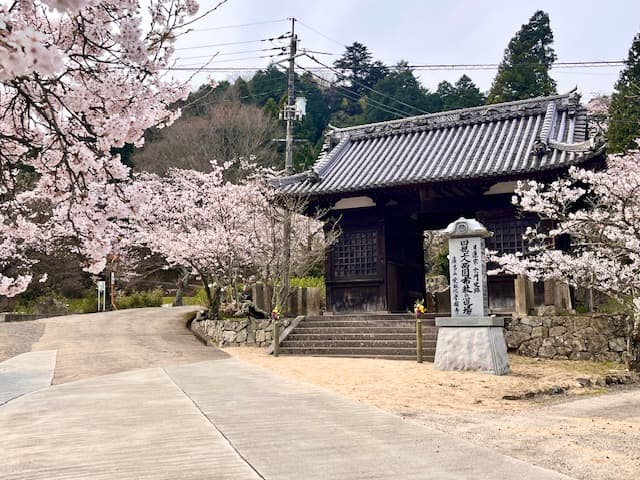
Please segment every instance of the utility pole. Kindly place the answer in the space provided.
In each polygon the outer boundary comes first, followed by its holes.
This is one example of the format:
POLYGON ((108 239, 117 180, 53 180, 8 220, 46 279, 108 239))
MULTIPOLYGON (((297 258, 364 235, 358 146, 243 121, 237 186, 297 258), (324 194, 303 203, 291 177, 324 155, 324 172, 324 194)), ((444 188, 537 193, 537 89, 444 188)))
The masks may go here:
MULTIPOLYGON (((295 18, 291 18, 291 38, 289 50, 288 85, 287 98, 287 102, 283 112, 283 116, 286 121, 286 134, 285 175, 293 175, 293 122, 295 118, 295 89, 294 85, 295 75, 295 61, 297 46, 297 37, 295 34, 295 18)), ((286 304, 289 294, 291 251, 291 214, 289 201, 285 198, 285 206, 283 226, 283 259, 282 284, 278 301, 283 302, 282 309, 286 313, 286 304)))
POLYGON ((288 82, 287 97, 287 104, 284 111, 284 116, 286 120, 286 145, 285 168, 285 174, 289 175, 293 174, 293 123, 295 116, 295 88, 294 84, 295 76, 295 60, 297 48, 297 37, 295 34, 295 18, 291 18, 291 36, 289 52, 288 82))

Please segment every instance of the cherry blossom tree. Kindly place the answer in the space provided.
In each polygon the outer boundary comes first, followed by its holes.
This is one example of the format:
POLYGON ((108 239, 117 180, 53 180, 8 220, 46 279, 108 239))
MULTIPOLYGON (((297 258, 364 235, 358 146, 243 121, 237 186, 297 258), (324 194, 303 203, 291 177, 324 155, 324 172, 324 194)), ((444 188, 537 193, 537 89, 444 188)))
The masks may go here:
POLYGON ((547 185, 533 181, 519 182, 514 201, 522 210, 538 214, 545 229, 530 229, 526 234, 530 251, 525 255, 506 255, 496 258, 505 270, 514 274, 525 274, 534 280, 557 278, 576 286, 592 288, 617 301, 627 321, 627 343, 626 362, 629 369, 640 370, 640 152, 632 151, 624 155, 609 156, 607 169, 599 171, 571 168, 567 177, 547 185), (562 250, 555 247, 561 237, 570 238, 570 248, 562 250))
POLYGON ((130 217, 130 206, 121 188, 129 179, 129 172, 114 152, 126 142, 140 145, 144 130, 152 126, 168 124, 180 113, 168 107, 188 93, 186 86, 166 80, 162 72, 170 63, 175 38, 186 29, 199 6, 194 0, 149 0, 142 3, 137 0, 17 0, 0 5, 0 295, 13 296, 24 290, 31 280, 29 250, 63 238, 73 238, 72 247, 85 256, 87 270, 96 273, 103 268, 113 239, 119 237, 115 224, 130 217))
POLYGON ((217 292, 213 286, 234 285, 239 276, 251 263, 252 252, 258 240, 255 233, 256 211, 266 200, 260 189, 250 182, 236 185, 223 179, 224 167, 212 163, 210 173, 192 170, 170 169, 164 177, 146 173, 140 174, 130 189, 141 196, 142 202, 136 209, 134 220, 136 229, 135 242, 163 256, 170 267, 187 269, 200 277, 213 314, 217 315, 217 292))
POLYGON ((331 242, 332 234, 326 235, 322 223, 315 219, 300 215, 304 205, 299 199, 294 206, 283 201, 268 180, 273 173, 259 168, 248 162, 241 162, 240 168, 246 172, 245 179, 236 184, 226 181, 223 174, 229 164, 221 165, 211 162, 210 172, 178 169, 171 169, 163 176, 147 173, 139 173, 134 184, 129 187, 140 199, 131 225, 135 232, 130 237, 134 243, 163 256, 169 266, 200 277, 209 303, 209 309, 214 317, 218 316, 219 301, 216 288, 229 285, 235 294, 239 281, 255 275, 265 282, 275 286, 274 304, 284 305, 289 289, 278 283, 284 269, 288 268, 291 274, 304 275, 323 258, 326 245, 331 242), (292 250, 289 264, 284 262, 282 227, 285 207, 297 209, 292 211, 292 250))

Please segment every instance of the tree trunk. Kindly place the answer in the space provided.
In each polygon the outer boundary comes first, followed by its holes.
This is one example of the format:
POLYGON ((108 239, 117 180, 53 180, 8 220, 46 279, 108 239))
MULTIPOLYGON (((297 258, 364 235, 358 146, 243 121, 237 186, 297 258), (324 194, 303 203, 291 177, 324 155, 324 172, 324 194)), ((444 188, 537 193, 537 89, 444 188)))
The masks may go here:
POLYGON ((627 319, 627 341, 625 359, 626 368, 631 371, 640 371, 640 318, 636 313, 627 319))
POLYGON ((189 270, 185 269, 181 269, 180 276, 178 280, 177 288, 175 297, 172 306, 176 307, 183 306, 183 298, 184 290, 188 285, 189 280, 191 275, 189 270))

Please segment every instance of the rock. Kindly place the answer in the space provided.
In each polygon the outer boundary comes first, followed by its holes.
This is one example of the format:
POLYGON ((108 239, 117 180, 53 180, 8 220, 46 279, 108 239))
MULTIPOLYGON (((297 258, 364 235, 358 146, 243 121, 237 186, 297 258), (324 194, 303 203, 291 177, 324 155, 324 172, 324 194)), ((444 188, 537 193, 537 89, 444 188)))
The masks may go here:
POLYGON ((504 395, 502 398, 502 399, 507 400, 520 400, 521 398, 521 396, 517 395, 504 395))
POLYGON ((592 383, 591 379, 587 378, 576 378, 576 381, 581 385, 579 386, 584 388, 587 387, 591 387, 593 383, 592 383))
POLYGON ((531 337, 534 338, 546 338, 548 335, 548 330, 546 327, 542 326, 537 326, 539 327, 534 327, 532 328, 531 337))
POLYGON ((587 347, 590 352, 594 353, 603 352, 608 345, 608 339, 603 335, 593 335, 586 338, 587 347))
POLYGON ((236 342, 239 342, 237 343, 242 344, 246 342, 247 338, 247 331, 248 330, 244 329, 239 331, 236 333, 236 342))
POLYGON ((609 349, 615 352, 622 352, 626 351, 626 339, 622 337, 618 337, 616 338, 610 339, 608 342, 609 349))
POLYGON ((556 310, 555 306, 550 305, 552 306, 542 306, 538 307, 537 312, 538 316, 552 316, 556 314, 556 310))
POLYGON ((560 336, 567 332, 567 331, 566 327, 562 326, 554 326, 549 329, 549 336, 553 337, 558 336, 560 336))
POLYGON ((527 325, 531 327, 537 327, 542 326, 542 318, 536 317, 525 317, 520 320, 522 325, 527 325))
POLYGON ((247 336, 246 343, 249 344, 255 344, 256 342, 256 332, 254 331, 247 331, 247 336))
POLYGON ((507 343, 508 348, 513 349, 518 349, 522 343, 531 339, 530 335, 522 332, 514 331, 507 331, 505 334, 505 339, 507 343))
POLYGON ((538 356, 542 357, 543 358, 554 358, 557 354, 557 352, 555 348, 549 342, 548 344, 544 344, 539 348, 538 352, 538 356))
POLYGON ((523 356, 532 357, 537 357, 539 349, 542 344, 542 338, 536 338, 522 344, 520 346, 518 349, 518 353, 523 356))
POLYGON ((569 356, 570 360, 591 360, 593 356, 590 352, 582 351, 575 351, 569 356))
POLYGON ((255 334, 255 338, 256 342, 262 343, 263 342, 267 339, 266 338, 265 330, 257 330, 255 334))
POLYGON ((236 337, 236 332, 233 330, 226 330, 223 332, 222 339, 223 343, 231 343, 235 341, 236 337))

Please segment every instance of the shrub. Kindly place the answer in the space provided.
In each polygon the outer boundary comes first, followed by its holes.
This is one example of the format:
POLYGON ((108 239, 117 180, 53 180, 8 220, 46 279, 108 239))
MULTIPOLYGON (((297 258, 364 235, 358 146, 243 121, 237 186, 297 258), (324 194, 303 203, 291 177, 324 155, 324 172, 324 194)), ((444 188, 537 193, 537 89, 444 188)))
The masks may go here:
POLYGON ((116 305, 118 309, 142 308, 145 307, 157 307, 162 306, 163 298, 163 293, 161 289, 157 289, 152 291, 134 292, 126 296, 118 295, 115 300, 116 305))

